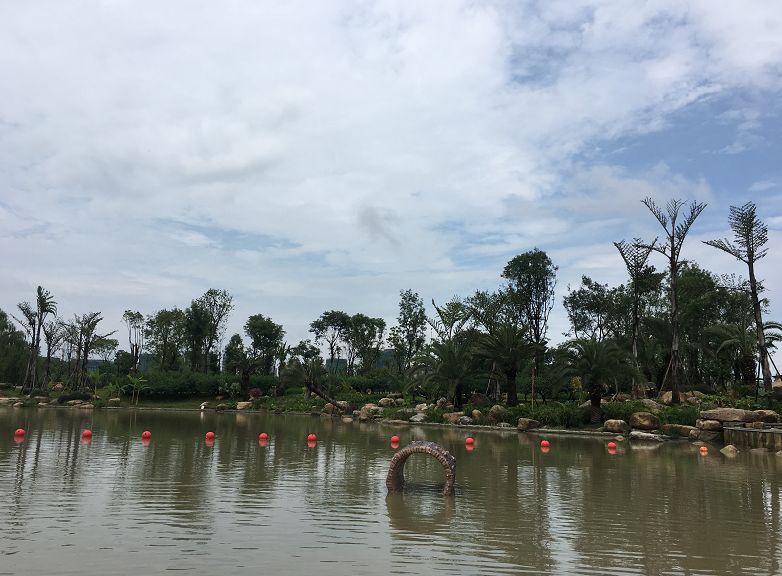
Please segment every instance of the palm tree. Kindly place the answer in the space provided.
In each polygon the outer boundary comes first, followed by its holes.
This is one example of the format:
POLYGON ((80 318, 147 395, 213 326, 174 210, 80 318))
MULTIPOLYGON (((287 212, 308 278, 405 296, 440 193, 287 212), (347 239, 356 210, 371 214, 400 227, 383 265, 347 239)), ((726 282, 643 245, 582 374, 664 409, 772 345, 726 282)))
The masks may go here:
POLYGON ((579 339, 571 342, 568 346, 568 362, 571 373, 575 376, 580 376, 588 391, 590 402, 590 423, 599 424, 602 418, 601 399, 604 388, 611 379, 616 378, 618 374, 623 368, 622 364, 626 354, 611 340, 598 341, 593 339, 579 339))
MULTIPOLYGON (((754 329, 747 320, 739 324, 717 324, 707 328, 707 334, 714 338, 715 352, 718 355, 725 350, 732 350, 735 355, 735 365, 744 385, 752 387, 756 386, 757 341, 754 329)), ((774 348, 776 344, 782 337, 779 332, 782 328, 782 324, 775 322, 764 322, 763 327, 765 349, 774 348)))
POLYGON ((435 341, 428 345, 423 352, 416 356, 413 368, 414 373, 422 374, 425 380, 447 395, 451 396, 455 409, 461 408, 465 386, 479 373, 469 342, 460 338, 452 338, 444 341, 435 341))
POLYGON ((495 363, 505 376, 507 384, 507 405, 512 406, 518 405, 517 388, 517 376, 522 367, 523 363, 534 355, 535 346, 528 338, 526 327, 519 327, 510 323, 502 323, 492 333, 483 335, 478 345, 478 355, 495 363))

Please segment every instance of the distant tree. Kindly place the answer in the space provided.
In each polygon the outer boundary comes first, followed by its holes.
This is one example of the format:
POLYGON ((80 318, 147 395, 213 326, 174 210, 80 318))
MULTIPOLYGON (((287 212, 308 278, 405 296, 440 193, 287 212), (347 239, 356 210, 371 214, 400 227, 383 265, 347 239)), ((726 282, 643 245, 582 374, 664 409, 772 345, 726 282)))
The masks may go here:
POLYGON ((63 321, 59 318, 43 322, 43 329, 44 337, 47 348, 45 370, 44 384, 48 385, 50 381, 51 371, 51 360, 53 355, 57 353, 62 346, 66 333, 63 321))
POLYGON ((193 371, 208 371, 208 363, 207 344, 210 332, 210 316, 203 303, 198 300, 194 300, 184 313, 184 327, 185 337, 190 358, 190 369, 193 371))
POLYGON ((516 316, 516 323, 527 327, 532 341, 537 347, 534 366, 535 374, 539 374, 542 367, 544 350, 547 343, 548 320, 555 301, 556 273, 558 269, 544 251, 536 248, 519 255, 510 260, 503 270, 502 277, 508 281, 507 289, 510 305, 516 316))
POLYGON ((176 307, 172 309, 162 309, 147 317, 145 325, 145 341, 149 350, 155 358, 159 369, 164 370, 176 369, 179 363, 180 351, 186 332, 185 319, 185 313, 176 307))
POLYGON ((20 384, 23 382, 27 348, 23 333, 15 328, 9 317, 4 311, 0 310, 0 381, 5 382, 11 382, 15 384, 20 384))
POLYGON ((84 389, 88 384, 87 369, 89 356, 97 346, 113 335, 116 331, 98 335, 97 330, 98 325, 103 319, 100 312, 91 312, 80 316, 75 315, 73 320, 66 326, 66 337, 76 351, 75 383, 77 389, 84 389))
POLYGON ((762 308, 759 294, 762 289, 760 282, 756 279, 755 264, 767 255, 768 249, 764 247, 768 240, 768 228, 757 216, 755 203, 749 202, 740 207, 730 206, 729 224, 734 234, 734 242, 727 239, 710 240, 705 243, 729 254, 747 265, 749 276, 749 287, 752 303, 754 316, 756 341, 765 390, 770 393, 772 389, 772 379, 762 317, 762 308))
POLYGON ((14 316, 15 320, 21 324, 30 337, 30 355, 23 385, 23 391, 34 388, 37 384, 37 368, 40 351, 41 334, 44 322, 48 314, 57 314, 57 305, 50 292, 38 285, 36 295, 36 302, 34 307, 27 302, 18 303, 18 307, 23 316, 22 321, 14 316))
POLYGON ((140 312, 136 311, 126 310, 123 315, 123 321, 127 327, 128 335, 129 352, 131 356, 133 364, 132 371, 137 373, 139 366, 139 359, 144 346, 145 329, 145 322, 144 317, 140 312))
POLYGON ((469 307, 457 297, 454 297, 443 306, 439 306, 432 299, 432 305, 435 310, 436 316, 431 318, 427 318, 427 322, 437 335, 438 339, 443 342, 452 340, 458 336, 462 331, 466 329, 471 318, 471 311, 469 307))
POLYGON ((580 377, 583 384, 588 391, 590 403, 590 420, 593 425, 601 422, 602 416, 601 400, 603 392, 611 379, 616 378, 624 358, 624 354, 614 342, 610 340, 599 341, 595 339, 578 339, 569 343, 567 347, 568 364, 572 375, 580 377))
POLYGON ((564 297, 563 303, 568 315, 571 327, 570 335, 580 338, 603 340, 609 338, 619 338, 625 336, 626 312, 629 304, 628 297, 624 286, 611 288, 606 284, 601 284, 586 276, 582 276, 582 283, 580 287, 574 290, 569 290, 568 295, 564 297))
POLYGON ((328 347, 330 360, 329 367, 331 371, 336 370, 335 359, 339 351, 339 343, 344 340, 350 325, 350 316, 346 313, 342 311, 331 310, 323 313, 320 317, 311 323, 309 331, 313 333, 316 344, 325 341, 328 347))
POLYGON ((205 360, 203 368, 204 372, 208 372, 210 362, 209 358, 217 343, 221 341, 224 336, 228 318, 234 307, 232 296, 225 290, 209 289, 197 300, 200 308, 206 315, 207 320, 204 338, 204 347, 203 352, 205 360))
POLYGON ((454 406, 457 410, 463 405, 464 395, 469 385, 479 373, 479 366, 473 353, 470 342, 462 338, 453 338, 433 341, 417 355, 413 365, 413 374, 422 377, 427 384, 432 386, 435 394, 444 394, 452 399, 454 406))
MULTIPOLYGON (((654 269, 646 264, 652 251, 652 246, 644 246, 639 238, 634 238, 632 242, 627 242, 623 240, 614 243, 624 262, 630 279, 630 291, 632 295, 632 318, 631 349, 633 358, 636 368, 638 368, 638 346, 642 309, 643 293, 652 288, 651 282, 654 278, 654 269)), ((636 381, 633 381, 633 391, 636 396, 639 392, 636 381)))
POLYGON ((268 374, 273 373, 274 364, 277 357, 279 348, 283 343, 285 332, 282 325, 276 324, 272 319, 260 314, 250 316, 244 326, 245 332, 251 342, 251 356, 259 358, 261 373, 268 374))
POLYGON ((534 358, 534 344, 530 343, 525 326, 520 327, 512 323, 502 323, 491 333, 483 335, 478 342, 477 350, 478 355, 493 361, 505 377, 507 388, 507 402, 510 407, 518 405, 517 388, 517 377, 523 365, 526 361, 534 358))
POLYGON ((691 227, 697 218, 706 207, 704 203, 691 202, 686 214, 680 214, 681 209, 685 206, 685 202, 677 199, 669 200, 664 211, 655 202, 652 198, 648 197, 642 201, 654 216, 665 232, 665 241, 661 244, 657 244, 657 237, 652 243, 644 246, 662 254, 667 260, 670 283, 670 302, 671 348, 669 365, 663 380, 663 386, 667 379, 670 383, 673 404, 680 403, 679 385, 680 365, 679 301, 677 284, 681 262, 681 250, 685 239, 691 227))
POLYGON ((397 367, 400 371, 407 370, 411 365, 413 357, 420 351, 426 340, 425 328, 426 324, 426 315, 423 302, 419 295, 411 290, 411 289, 400 291, 399 313, 397 319, 397 326, 392 327, 388 338, 389 343, 394 349, 397 367))
MULTIPOLYGON (((359 313, 352 316, 347 336, 348 349, 353 353, 351 358, 358 358, 362 371, 372 370, 379 356, 384 339, 386 322, 380 318, 373 318, 359 313)), ((349 362, 348 369, 350 374, 354 372, 353 362, 349 362)))
MULTIPOLYGON (((103 338, 96 341, 93 346, 92 353, 98 355, 104 363, 110 363, 111 359, 116 357, 116 353, 119 346, 119 340, 112 338, 103 338)), ((131 366, 135 366, 135 370, 137 370, 137 362, 131 366)), ((131 354, 131 362, 135 362, 135 361, 131 354)))

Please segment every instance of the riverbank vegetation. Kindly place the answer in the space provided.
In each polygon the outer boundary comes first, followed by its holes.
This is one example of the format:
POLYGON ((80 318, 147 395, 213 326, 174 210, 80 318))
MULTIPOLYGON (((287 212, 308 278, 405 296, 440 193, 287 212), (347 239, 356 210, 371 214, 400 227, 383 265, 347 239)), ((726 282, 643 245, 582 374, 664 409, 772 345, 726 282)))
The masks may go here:
POLYGON ((52 293, 39 286, 32 302, 22 302, 10 313, 0 311, 0 381, 12 384, 28 397, 82 395, 100 404, 119 397, 124 404, 197 406, 204 401, 230 408, 238 401, 251 401, 253 407, 308 412, 329 404, 358 407, 393 393, 403 401, 386 411, 384 417, 404 417, 416 403, 446 401, 425 416, 435 421, 446 409, 482 413, 496 404, 506 409, 498 423, 528 416, 549 425, 575 427, 623 417, 642 408, 635 401, 667 395, 670 407, 661 412, 663 422, 691 424, 697 411, 686 402, 681 407, 681 391, 700 391, 711 405, 769 406, 774 398, 770 352, 782 337, 781 324, 763 321, 769 306, 756 264, 767 255, 768 228, 757 217, 754 203, 730 209, 729 222, 734 238, 706 242, 747 265, 748 278, 715 273, 681 257, 682 248, 705 205, 672 200, 662 207, 649 198, 643 203, 662 229, 661 239, 616 241, 617 262, 626 266, 627 282, 613 287, 585 275, 580 284, 557 293, 557 267, 546 252, 536 248, 513 257, 500 273, 502 284, 494 291, 480 291, 432 305, 429 317, 422 298, 412 290, 401 291, 396 325, 388 327, 384 319, 358 312, 327 310, 310 323, 310 339, 288 343, 285 328, 264 311, 247 318, 241 334, 226 335, 227 321, 234 309, 233 296, 225 290, 211 289, 182 308, 161 309, 145 315, 129 308, 123 316, 121 334, 100 329, 105 320, 99 311, 63 317, 52 293), (567 341, 554 345, 547 322, 556 303, 563 305, 570 322, 567 341), (658 270, 652 261, 657 253, 666 265, 658 270), (626 401, 606 404, 607 397, 626 401))

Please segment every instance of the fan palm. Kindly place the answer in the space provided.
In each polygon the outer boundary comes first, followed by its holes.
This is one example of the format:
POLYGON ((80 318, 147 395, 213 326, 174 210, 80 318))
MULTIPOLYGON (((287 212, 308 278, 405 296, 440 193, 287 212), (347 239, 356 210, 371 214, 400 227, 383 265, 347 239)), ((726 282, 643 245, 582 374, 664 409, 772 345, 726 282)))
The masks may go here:
POLYGON ((505 376, 507 385, 507 402, 510 407, 518 405, 517 388, 517 376, 524 362, 534 356, 535 345, 528 339, 526 327, 519 327, 510 323, 504 323, 495 328, 494 333, 482 335, 478 347, 478 354, 483 357, 494 362, 495 364, 505 376))
POLYGON ((602 418, 601 400, 603 389, 611 379, 616 377, 623 368, 622 363, 627 355, 611 340, 598 341, 594 339, 579 339, 571 342, 568 347, 568 363, 572 375, 580 377, 588 391, 590 402, 590 421, 594 424, 599 424, 602 418))

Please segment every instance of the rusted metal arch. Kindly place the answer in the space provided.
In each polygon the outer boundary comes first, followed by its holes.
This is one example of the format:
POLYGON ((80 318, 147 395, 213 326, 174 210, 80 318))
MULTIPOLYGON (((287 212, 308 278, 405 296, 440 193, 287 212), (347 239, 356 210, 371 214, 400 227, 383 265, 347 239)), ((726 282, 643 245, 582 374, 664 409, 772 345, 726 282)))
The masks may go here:
POLYGON ((416 453, 428 454, 438 460, 442 465, 445 476, 445 484, 443 490, 443 495, 452 495, 454 491, 454 486, 456 470, 456 461, 453 455, 434 442, 422 441, 414 441, 397 452, 392 459, 386 481, 388 492, 400 491, 404 484, 404 476, 403 472, 405 463, 409 456, 416 453))

